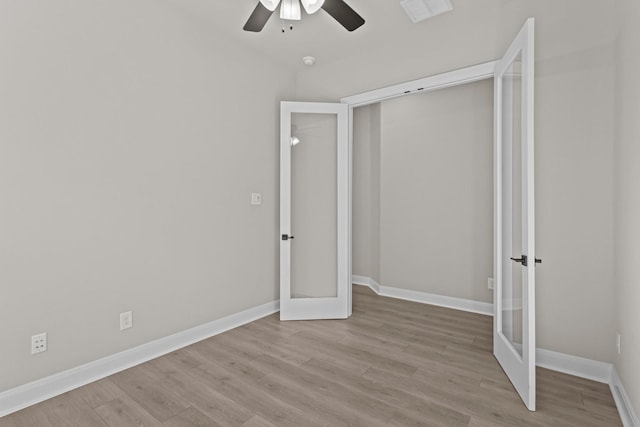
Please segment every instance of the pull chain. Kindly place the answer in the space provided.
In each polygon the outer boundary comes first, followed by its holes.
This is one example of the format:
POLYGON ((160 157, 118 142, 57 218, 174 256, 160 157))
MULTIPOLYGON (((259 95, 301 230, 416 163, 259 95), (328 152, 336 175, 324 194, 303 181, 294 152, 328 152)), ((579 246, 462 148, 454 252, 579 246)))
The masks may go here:
MULTIPOLYGON (((286 32, 285 27, 285 20, 281 20, 282 24, 282 33, 285 33, 286 32)), ((292 22, 289 26, 289 29, 290 31, 293 30, 293 26, 292 22)))

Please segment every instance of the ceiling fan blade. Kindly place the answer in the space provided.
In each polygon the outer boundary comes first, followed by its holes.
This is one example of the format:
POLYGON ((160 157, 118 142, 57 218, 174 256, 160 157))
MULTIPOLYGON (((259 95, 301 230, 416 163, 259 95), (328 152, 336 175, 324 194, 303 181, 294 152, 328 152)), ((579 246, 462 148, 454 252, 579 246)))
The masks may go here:
POLYGON ((325 0, 322 8, 345 28, 349 31, 354 31, 365 23, 365 20, 348 5, 342 0, 325 0))
POLYGON ((245 31, 256 32, 260 32, 264 27, 271 16, 273 12, 268 9, 260 2, 259 2, 246 23, 243 28, 245 31))

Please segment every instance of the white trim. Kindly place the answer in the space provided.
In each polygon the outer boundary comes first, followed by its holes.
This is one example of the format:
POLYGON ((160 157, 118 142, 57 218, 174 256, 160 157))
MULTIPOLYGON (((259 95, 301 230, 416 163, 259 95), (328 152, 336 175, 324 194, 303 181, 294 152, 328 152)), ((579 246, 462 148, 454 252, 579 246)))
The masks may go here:
POLYGON ((492 61, 432 76, 398 84, 342 98, 340 102, 349 104, 352 108, 376 103, 381 101, 414 93, 422 93, 473 82, 486 79, 493 78, 495 67, 498 61, 492 61))
POLYGON ((602 383, 610 384, 612 376, 612 364, 576 356, 538 348, 536 350, 536 366, 549 369, 602 383))
MULTIPOLYGON (((352 278, 352 240, 353 206, 353 166, 353 107, 349 106, 348 109, 348 143, 349 157, 347 165, 348 169, 349 186, 348 193, 348 221, 346 225, 346 230, 348 238, 348 249, 347 253, 348 257, 348 269, 347 276, 352 278)), ((352 317, 352 284, 349 280, 347 293, 348 301, 347 306, 348 312, 348 316, 352 317)))
POLYGON ((493 304, 458 298, 427 293, 416 291, 384 286, 380 286, 379 295, 384 296, 428 304, 486 315, 492 315, 493 304))
POLYGON ((635 427, 640 426, 640 420, 635 411, 614 365, 612 369, 612 376, 610 384, 610 388, 624 427, 635 427))
POLYGON ((368 286, 378 295, 388 297, 416 302, 470 312, 492 316, 493 314, 493 304, 458 298, 427 293, 393 287, 379 285, 375 280, 364 276, 352 276, 352 284, 368 286))
POLYGON ((274 301, 245 310, 199 326, 108 356, 0 393, 0 417, 4 416, 74 389, 187 346, 237 327, 246 324, 279 311, 279 301, 274 301))
POLYGON ((380 293, 380 286, 374 279, 364 276, 352 275, 352 284, 358 285, 367 286, 372 289, 375 293, 379 295, 380 293))

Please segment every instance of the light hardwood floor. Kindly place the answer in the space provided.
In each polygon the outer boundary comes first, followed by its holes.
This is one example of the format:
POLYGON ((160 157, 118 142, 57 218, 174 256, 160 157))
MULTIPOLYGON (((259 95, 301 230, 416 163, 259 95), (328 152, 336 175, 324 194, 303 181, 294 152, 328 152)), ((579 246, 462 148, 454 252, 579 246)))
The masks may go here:
POLYGON ((196 426, 432 426, 619 426, 621 422, 607 385, 538 368, 538 411, 531 413, 525 408, 492 354, 492 318, 485 316, 376 296, 366 288, 354 287, 354 311, 350 320, 333 321, 279 322, 277 315, 270 316, 112 376, 0 419, 1 427, 67 426, 90 427, 164 426, 169 427, 196 426))

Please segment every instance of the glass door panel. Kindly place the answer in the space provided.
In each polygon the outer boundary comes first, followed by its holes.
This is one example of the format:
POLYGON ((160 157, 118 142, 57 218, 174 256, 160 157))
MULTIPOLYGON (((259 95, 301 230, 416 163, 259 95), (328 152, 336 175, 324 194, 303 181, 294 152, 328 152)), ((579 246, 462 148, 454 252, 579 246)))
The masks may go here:
POLYGON ((291 245, 291 297, 299 298, 337 297, 337 114, 327 114, 293 113, 291 119, 292 144, 291 153, 291 231, 295 238, 291 245))
MULTIPOLYGON (((522 211, 521 142, 521 110, 520 106, 522 86, 521 77, 521 54, 519 53, 507 69, 502 78, 502 148, 504 155, 502 167, 502 176, 510 178, 504 180, 503 191, 503 215, 505 231, 503 235, 503 247, 506 254, 522 254, 522 211)), ((523 274, 521 266, 512 262, 503 262, 503 268, 501 292, 502 333, 518 355, 522 358, 522 298, 523 274)))

